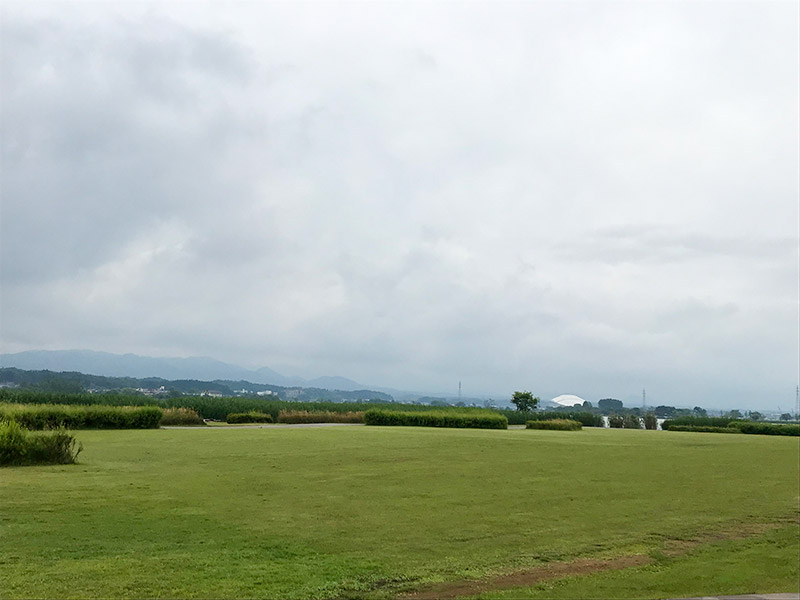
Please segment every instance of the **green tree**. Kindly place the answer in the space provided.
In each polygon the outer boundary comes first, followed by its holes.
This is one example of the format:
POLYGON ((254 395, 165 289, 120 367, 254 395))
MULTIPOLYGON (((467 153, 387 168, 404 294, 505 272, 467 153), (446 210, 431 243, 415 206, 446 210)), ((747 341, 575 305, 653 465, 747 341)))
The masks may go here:
POLYGON ((536 409, 540 401, 539 397, 534 397, 531 392, 527 391, 519 392, 521 391, 515 391, 512 396, 511 403, 515 405, 517 411, 526 412, 532 411, 536 409))
POLYGON ((660 405, 655 408, 655 414, 660 417, 671 417, 675 415, 676 409, 674 406, 664 405, 660 405))
POLYGON ((782 413, 780 416, 780 420, 785 421, 793 420, 792 419, 792 415, 789 413, 782 413))
POLYGON ((697 406, 696 406, 691 410, 694 414, 694 416, 703 417, 707 417, 708 415, 706 410, 701 407, 697 406))
POLYGON ((647 413, 644 417, 644 421, 645 429, 650 430, 657 430, 657 416, 653 413, 647 413))
POLYGON ((751 411, 749 414, 750 419, 754 421, 760 421, 763 417, 762 413, 761 413, 757 411, 751 411))
POLYGON ((621 400, 610 398, 607 398, 598 400, 598 408, 605 413, 608 413, 623 410, 623 404, 621 400))

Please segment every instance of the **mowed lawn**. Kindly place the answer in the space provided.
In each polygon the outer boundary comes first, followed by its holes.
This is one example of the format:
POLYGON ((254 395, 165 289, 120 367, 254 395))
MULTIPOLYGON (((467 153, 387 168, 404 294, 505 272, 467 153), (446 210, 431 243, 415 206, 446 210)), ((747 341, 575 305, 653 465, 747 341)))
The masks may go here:
MULTIPOLYGON (((778 552, 780 560, 800 558, 795 533, 786 534, 789 520, 797 521, 800 439, 782 437, 591 429, 575 432, 517 430, 499 431, 344 426, 327 428, 218 429, 76 432, 84 447, 77 466, 1 468, 0 472, 0 597, 264 597, 273 598, 390 597, 436 582, 485 577, 556 561, 647 553, 658 556, 670 539, 727 537, 742 525, 782 523, 781 529, 759 534, 765 552, 778 552)), ((725 589, 680 589, 688 595, 752 592, 750 582, 730 581, 725 589)), ((758 591, 796 591, 797 568, 784 575, 786 589, 758 591)), ((632 587, 647 579, 647 571, 633 570, 632 587)), ((715 558, 720 563, 718 545, 697 550, 715 558)), ((573 598, 581 586, 580 579, 571 582, 573 598)), ((768 581, 771 587, 782 587, 781 579, 768 581)))

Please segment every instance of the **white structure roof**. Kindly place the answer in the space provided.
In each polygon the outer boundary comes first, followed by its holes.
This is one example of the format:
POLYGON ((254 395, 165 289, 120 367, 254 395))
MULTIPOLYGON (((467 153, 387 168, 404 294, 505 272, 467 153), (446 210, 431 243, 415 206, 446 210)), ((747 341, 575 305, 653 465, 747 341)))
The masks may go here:
POLYGON ((583 404, 584 400, 578 396, 574 395, 561 395, 552 399, 551 402, 563 406, 573 407, 576 404, 583 404))

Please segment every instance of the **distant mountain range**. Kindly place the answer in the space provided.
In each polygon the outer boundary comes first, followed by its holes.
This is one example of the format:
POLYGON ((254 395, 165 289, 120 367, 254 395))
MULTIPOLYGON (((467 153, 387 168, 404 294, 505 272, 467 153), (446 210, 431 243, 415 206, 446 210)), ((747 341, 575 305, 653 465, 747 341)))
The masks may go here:
POLYGON ((53 351, 35 350, 9 354, 0 354, 0 367, 13 367, 26 370, 48 370, 56 372, 71 371, 101 376, 142 378, 155 377, 171 380, 191 380, 212 381, 217 380, 242 381, 287 387, 295 386, 346 391, 363 390, 366 386, 344 377, 326 376, 308 380, 298 377, 286 377, 267 367, 251 370, 207 357, 176 358, 172 357, 157 358, 130 354, 117 354, 85 350, 59 350, 53 351))

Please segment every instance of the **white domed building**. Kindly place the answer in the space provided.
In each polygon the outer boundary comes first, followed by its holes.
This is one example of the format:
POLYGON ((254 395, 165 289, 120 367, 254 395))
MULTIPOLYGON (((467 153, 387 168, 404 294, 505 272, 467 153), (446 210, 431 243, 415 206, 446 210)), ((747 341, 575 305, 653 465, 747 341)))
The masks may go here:
POLYGON ((579 396, 573 395, 561 395, 554 398, 549 401, 560 406, 567 407, 573 407, 577 404, 582 406, 585 400, 579 396))

